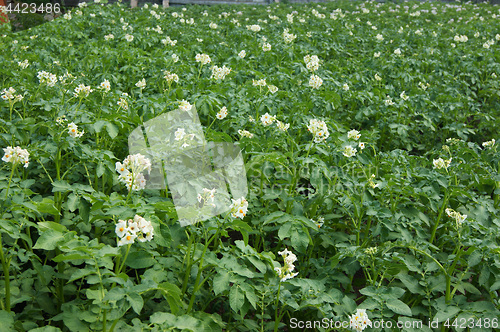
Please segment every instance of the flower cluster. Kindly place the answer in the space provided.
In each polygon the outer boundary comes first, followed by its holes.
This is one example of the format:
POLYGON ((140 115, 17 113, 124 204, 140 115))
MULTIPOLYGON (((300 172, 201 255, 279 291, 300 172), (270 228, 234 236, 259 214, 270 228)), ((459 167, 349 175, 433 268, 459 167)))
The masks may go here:
POLYGON ((245 58, 246 54, 246 52, 247 51, 243 50, 238 53, 238 57, 242 58, 241 59, 245 58))
POLYGON ((189 102, 185 100, 181 100, 179 103, 179 109, 184 110, 182 111, 186 111, 186 112, 191 110, 192 106, 189 102))
POLYGON ((177 40, 172 40, 168 35, 166 38, 161 40, 162 44, 166 45, 169 44, 171 46, 175 46, 177 44, 177 40))
POLYGON ((276 117, 274 116, 272 116, 267 113, 263 114, 260 119, 262 123, 264 126, 268 126, 272 124, 276 119, 276 117))
POLYGON ((493 140, 487 141, 482 143, 482 146, 485 148, 492 148, 495 144, 496 143, 495 139, 491 139, 493 140))
POLYGON ((277 92, 278 91, 278 87, 277 87, 273 85, 268 85, 269 92, 271 92, 273 94, 277 92))
POLYGON ((319 216, 317 220, 318 221, 315 221, 311 219, 316 225, 319 229, 320 228, 323 226, 324 222, 324 218, 320 216, 319 216))
POLYGON ((21 94, 17 95, 15 95, 16 91, 14 88, 10 87, 9 89, 5 89, 2 91, 2 95, 1 98, 6 101, 8 101, 14 103, 23 99, 23 97, 21 94))
POLYGON ((195 57, 196 62, 200 62, 203 65, 207 64, 211 62, 211 59, 209 55, 205 54, 197 54, 195 57))
POLYGON ((230 206, 230 212, 233 218, 238 218, 243 219, 245 216, 247 212, 248 208, 248 202, 244 197, 240 197, 242 198, 236 200, 232 199, 232 203, 230 206))
POLYGON ((141 89, 144 89, 146 86, 146 82, 144 78, 143 79, 138 81, 135 85, 137 87, 141 89))
POLYGON ((325 122, 315 119, 311 119, 309 124, 306 129, 314 135, 314 142, 316 143, 320 143, 326 140, 329 136, 329 132, 325 122))
POLYGON ((134 242, 136 238, 141 242, 152 241, 154 234, 154 230, 153 226, 151 222, 136 214, 133 219, 129 219, 128 221, 123 220, 119 220, 115 227, 115 231, 116 235, 120 238, 118 241, 118 246, 135 243, 134 242))
POLYGON ((79 138, 79 137, 83 136, 84 132, 84 131, 79 132, 77 125, 74 123, 72 122, 68 124, 68 133, 71 137, 75 138, 79 138))
POLYGON ((224 65, 222 66, 224 67, 219 67, 215 65, 211 68, 212 70, 212 74, 210 78, 212 79, 219 80, 223 80, 231 71, 232 70, 224 65))
POLYGON ((266 42, 265 41, 262 45, 262 48, 264 52, 270 51, 271 49, 271 44, 266 42))
POLYGON ((307 55, 304 57, 304 61, 307 69, 313 72, 319 69, 319 64, 320 60, 319 60, 318 56, 314 55, 310 56, 311 55, 307 55))
POLYGON ((409 99, 409 96, 405 94, 405 91, 402 91, 400 95, 400 99, 401 98, 405 101, 409 99))
POLYGON ((442 158, 438 158, 433 160, 433 164, 434 168, 439 169, 445 168, 447 171, 447 168, 450 166, 452 159, 451 157, 449 160, 443 160, 442 158))
POLYGON ((220 109, 220 110, 217 114, 217 116, 216 114, 217 119, 221 120, 225 118, 226 116, 227 118, 228 113, 227 108, 225 106, 220 109))
POLYGON ((106 41, 108 41, 112 39, 114 39, 114 35, 112 34, 107 34, 109 35, 105 35, 104 37, 106 41))
POLYGON ((18 65, 23 69, 25 69, 30 65, 28 60, 27 59, 21 62, 18 62, 18 65))
POLYGON ((363 331, 366 327, 370 326, 371 328, 372 324, 367 315, 365 309, 357 309, 355 314, 353 314, 350 318, 350 327, 354 329, 359 332, 363 331))
POLYGON ((465 35, 457 35, 454 37, 454 41, 456 42, 460 42, 464 43, 468 41, 468 37, 465 35))
POLYGON ((277 267, 276 266, 275 270, 279 277, 281 282, 286 282, 284 281, 294 278, 297 274, 298 276, 298 272, 293 273, 293 271, 295 267, 293 263, 297 260, 297 259, 296 255, 292 253, 292 252, 285 248, 286 249, 277 253, 282 256, 284 259, 284 266, 279 268, 277 267))
POLYGON ((109 81, 105 79, 103 82, 101 82, 98 88, 104 91, 105 92, 109 92, 110 90, 110 83, 109 81))
POLYGON ((376 174, 372 174, 370 178, 368 180, 368 185, 372 188, 374 189, 375 188, 379 187, 380 183, 375 183, 374 180, 376 176, 374 175, 376 174))
POLYGON ((463 215, 458 212, 454 211, 453 209, 447 208, 445 211, 448 216, 449 217, 455 219, 458 228, 466 219, 467 217, 467 215, 463 215))
POLYGON ((321 86, 323 82, 323 81, 319 76, 312 74, 309 81, 309 86, 314 89, 319 89, 321 86))
POLYGON ((294 34, 290 34, 289 31, 289 30, 288 28, 284 30, 283 35, 283 36, 285 43, 291 43, 298 37, 294 34))
POLYGON ((355 156, 357 152, 357 149, 352 147, 351 145, 348 145, 344 147, 343 151, 343 155, 348 158, 355 156))
POLYGON ((134 38, 134 36, 132 35, 126 34, 124 38, 125 38, 127 42, 132 42, 134 38))
POLYGON ((358 140, 361 136, 357 130, 353 129, 348 132, 348 139, 358 140))
POLYGON ((247 25, 246 28, 251 31, 255 32, 259 32, 261 29, 262 28, 258 25, 247 25))
POLYGON ((170 85, 172 81, 178 83, 179 79, 178 75, 174 73, 172 73, 168 71, 164 71, 164 77, 170 85))
POLYGON ((206 188, 203 188, 203 193, 199 194, 198 194, 197 198, 202 208, 206 203, 211 202, 210 204, 212 207, 216 207, 215 203, 214 205, 215 195, 216 190, 215 188, 211 190, 206 188))
POLYGON ((124 183, 129 191, 134 190, 139 190, 145 188, 146 181, 142 172, 145 170, 151 171, 151 164, 150 160, 141 154, 136 154, 134 155, 130 155, 126 157, 123 163, 118 162, 115 164, 115 168, 119 174, 120 174, 118 178, 120 182, 124 183))
POLYGON ((259 87, 265 86, 267 85, 266 80, 267 79, 262 79, 258 80, 253 80, 252 85, 255 86, 261 86, 259 87))
POLYGON ((117 103, 118 106, 119 104, 119 107, 125 109, 123 110, 128 110, 128 103, 126 99, 124 98, 128 97, 128 94, 125 93, 124 92, 117 103))
POLYGON ((278 120, 276 120, 278 129, 282 131, 287 131, 290 126, 290 124, 288 123, 284 123, 278 120))
POLYGON ((427 83, 419 82, 418 85, 422 90, 426 90, 430 85, 431 84, 427 83))
POLYGON ((41 71, 37 73, 37 77, 39 80, 40 84, 46 84, 51 87, 53 87, 57 82, 57 76, 48 72, 42 71, 41 71))
POLYGON ((74 95, 75 97, 86 98, 93 91, 90 86, 86 86, 83 84, 79 84, 74 90, 74 95))
POLYGON ((246 130, 238 130, 239 135, 243 137, 252 138, 253 138, 254 135, 248 131, 246 130))
POLYGON ((189 140, 193 140, 195 136, 195 134, 189 134, 189 135, 185 133, 185 129, 183 128, 178 128, 174 134, 175 136, 175 141, 181 141, 182 144, 181 147, 184 148, 189 146, 190 145, 186 142, 189 140))
POLYGON ((25 168, 27 168, 29 164, 29 152, 25 149, 23 149, 18 146, 14 147, 8 146, 7 148, 3 148, 4 152, 4 155, 2 159, 5 162, 10 162, 14 164, 15 165, 19 164, 23 164, 25 168))

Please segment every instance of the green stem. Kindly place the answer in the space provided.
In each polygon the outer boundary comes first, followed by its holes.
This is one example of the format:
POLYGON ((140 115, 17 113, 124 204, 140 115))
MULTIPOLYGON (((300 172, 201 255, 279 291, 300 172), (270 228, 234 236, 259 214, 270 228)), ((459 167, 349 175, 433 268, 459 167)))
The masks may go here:
POLYGON ((448 191, 446 191, 442 206, 441 207, 438 217, 432 231, 432 234, 429 242, 432 244, 436 234, 437 228, 439 224, 449 197, 448 191))
POLYGON ((275 317, 274 332, 276 332, 278 331, 279 323, 279 301, 281 285, 281 281, 280 280, 279 284, 276 301, 275 317))
POLYGON ((221 227, 218 227, 218 228, 216 232, 205 244, 204 249, 201 256, 197 275, 194 286, 187 311, 188 313, 191 312, 194 302, 196 294, 196 293, 199 289, 201 285, 200 282, 201 275, 203 267, 204 257, 206 253, 206 251, 210 244, 218 235, 220 231, 221 227))
POLYGON ((121 273, 121 271, 123 268, 127 258, 132 244, 128 244, 125 256, 124 257, 123 261, 120 266, 118 270, 115 272, 116 274, 117 275, 121 273))
POLYGON ((2 235, 0 232, 0 258, 2 265, 5 281, 5 308, 7 312, 11 312, 10 295, 10 273, 9 275, 10 260, 6 260, 6 258, 4 255, 2 239, 2 235))

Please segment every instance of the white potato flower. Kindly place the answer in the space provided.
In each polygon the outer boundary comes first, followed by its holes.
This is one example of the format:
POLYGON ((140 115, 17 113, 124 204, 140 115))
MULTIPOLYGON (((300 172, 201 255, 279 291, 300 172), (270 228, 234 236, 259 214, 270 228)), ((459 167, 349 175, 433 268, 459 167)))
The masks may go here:
POLYGON ((25 149, 23 149, 18 146, 14 147, 8 146, 7 148, 3 148, 4 152, 4 155, 2 159, 5 162, 15 164, 13 165, 21 164, 26 168, 28 167, 29 163, 29 152, 25 149))

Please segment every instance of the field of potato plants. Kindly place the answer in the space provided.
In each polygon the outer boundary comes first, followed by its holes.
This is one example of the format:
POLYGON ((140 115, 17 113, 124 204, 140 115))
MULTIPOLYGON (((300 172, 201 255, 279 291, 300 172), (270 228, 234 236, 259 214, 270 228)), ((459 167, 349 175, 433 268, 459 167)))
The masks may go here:
MULTIPOLYGON (((71 9, 54 21, 14 34, 3 25, 0 34, 0 144, 3 154, 0 167, 0 331, 9 331, 425 331, 500 331, 500 156, 496 142, 500 120, 500 7, 487 4, 424 2, 336 2, 258 6, 194 6, 162 8, 151 4, 136 8, 97 1, 71 9), (237 144, 244 164, 243 172, 232 173, 247 185, 246 195, 231 197, 230 206, 206 219, 201 216, 214 210, 220 191, 196 183, 197 176, 151 189, 155 166, 177 162, 182 149, 197 144, 200 135, 208 142, 237 144), (170 126, 157 120, 169 114, 186 114, 185 127, 175 126, 161 147, 175 157, 158 163, 145 152, 129 150, 129 137, 136 128, 146 134, 145 123, 170 126), (195 196, 195 207, 183 211, 198 221, 183 225, 173 191, 195 196), (189 128, 198 126, 201 133, 191 134, 189 128)), ((186 164, 174 167, 182 172, 186 164)))

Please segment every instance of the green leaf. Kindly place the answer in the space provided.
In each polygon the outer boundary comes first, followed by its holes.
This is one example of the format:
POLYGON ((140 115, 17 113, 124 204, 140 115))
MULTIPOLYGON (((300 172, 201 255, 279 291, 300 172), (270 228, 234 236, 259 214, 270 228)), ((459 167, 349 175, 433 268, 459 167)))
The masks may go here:
POLYGON ((482 261, 482 255, 481 251, 476 249, 476 250, 472 252, 468 258, 468 266, 471 267, 472 267, 478 264, 482 261))
POLYGON ((97 272, 95 271, 97 270, 88 268, 84 268, 82 269, 78 269, 73 273, 68 281, 68 283, 70 283, 74 281, 97 272))
POLYGON ((35 249, 54 250, 60 242, 64 241, 64 233, 55 231, 51 229, 44 232, 42 234, 38 239, 33 249, 35 249))
POLYGON ((57 180, 59 181, 55 181, 52 183, 53 189, 52 187, 52 192, 64 192, 73 190, 72 186, 67 182, 63 180, 57 180))
POLYGON ((162 291, 164 296, 169 304, 172 313, 177 314, 179 310, 179 309, 182 305, 181 298, 181 291, 176 285, 166 282, 165 282, 158 285, 158 289, 162 291))
POLYGON ((43 326, 45 327, 41 327, 29 330, 31 332, 61 332, 61 329, 57 328, 59 327, 47 326, 43 326))
POLYGON ((294 228, 291 234, 291 242, 292 246, 300 252, 305 252, 309 243, 309 236, 308 231, 304 228, 301 230, 294 228))
POLYGON ((290 237, 291 233, 291 229, 292 223, 290 222, 288 223, 286 223, 281 226, 278 232, 278 237, 282 240, 288 237, 290 237))
POLYGON ((397 314, 403 315, 406 316, 412 316, 412 312, 410 308, 410 307, 400 300, 396 299, 390 299, 386 301, 386 303, 387 307, 392 311, 397 314))
POLYGON ((461 309, 455 306, 448 306, 443 310, 441 310, 436 313, 433 320, 438 320, 439 322, 443 322, 454 317, 455 316, 461 311, 461 309))
POLYGON ((37 202, 36 204, 38 212, 42 213, 46 213, 54 215, 59 215, 59 210, 54 206, 54 202, 52 199, 45 197, 41 202, 37 202))
POLYGON ((1 321, 0 328, 0 332, 10 332, 14 330, 13 328, 14 322, 14 313, 12 312, 10 313, 6 311, 2 310, 0 310, 0 323, 1 321))
POLYGON ((216 275, 213 280, 213 290, 215 295, 218 295, 228 289, 229 289, 229 284, 230 276, 228 272, 224 270, 223 270, 216 275))
POLYGON ((55 222, 49 221, 45 221, 47 222, 38 222, 37 224, 39 229, 43 231, 51 229, 52 230, 59 232, 66 232, 68 231, 66 227, 65 226, 55 222))
POLYGON ((126 264, 128 266, 132 268, 137 269, 147 268, 153 266, 156 262, 156 261, 152 256, 151 254, 144 251, 137 251, 130 253, 127 259, 126 264))
POLYGON ((77 209, 77 205, 79 201, 79 197, 73 193, 68 196, 67 204, 69 212, 73 212, 77 209))
POLYGON ((138 314, 140 314, 144 304, 144 300, 143 300, 142 296, 136 293, 131 293, 127 294, 127 299, 131 305, 134 311, 138 314))
POLYGON ((161 312, 157 312, 150 316, 150 322, 153 324, 162 324, 166 322, 167 321, 175 321, 176 317, 176 316, 170 313, 161 312))
POLYGON ((106 124, 106 128, 107 132, 112 139, 113 139, 117 136, 119 131, 117 126, 111 123, 107 122, 106 124))
POLYGON ((57 256, 54 258, 53 259, 54 262, 61 262, 71 260, 78 260, 87 259, 91 258, 91 256, 83 254, 78 253, 75 253, 71 254, 61 254, 57 256))
POLYGON ((245 290, 245 295, 247 299, 254 309, 257 309, 257 304, 258 300, 259 300, 257 296, 253 290, 245 290))
POLYGON ((238 313, 239 311, 242 307, 244 303, 245 299, 244 293, 238 285, 232 285, 234 286, 230 288, 229 296, 229 300, 230 306, 235 313, 238 313))

